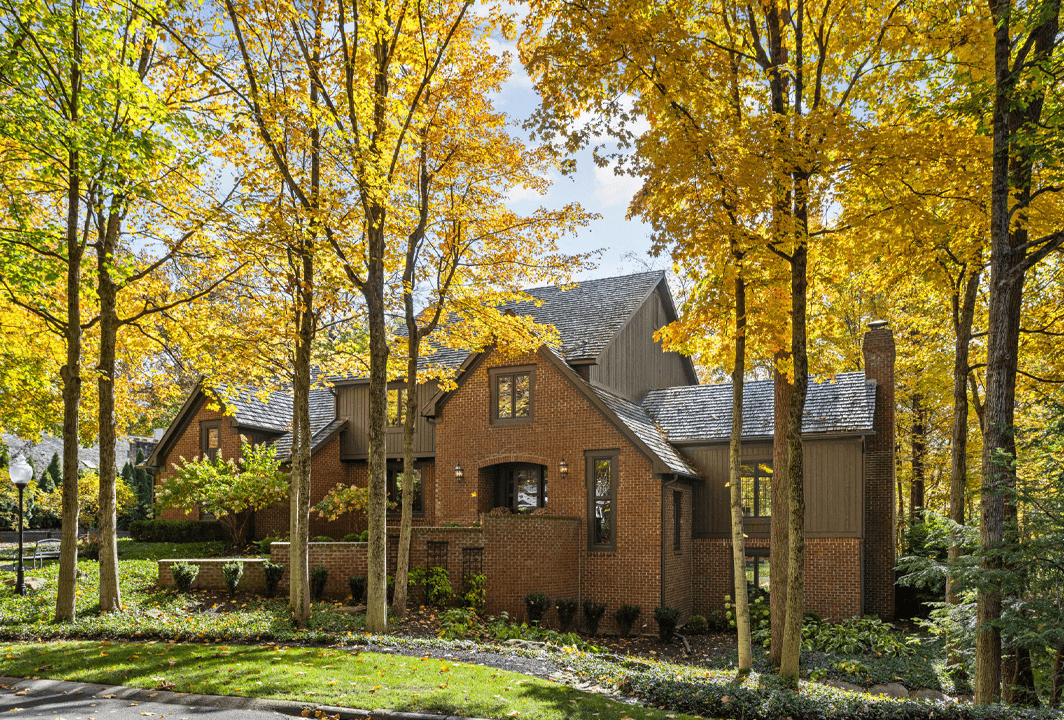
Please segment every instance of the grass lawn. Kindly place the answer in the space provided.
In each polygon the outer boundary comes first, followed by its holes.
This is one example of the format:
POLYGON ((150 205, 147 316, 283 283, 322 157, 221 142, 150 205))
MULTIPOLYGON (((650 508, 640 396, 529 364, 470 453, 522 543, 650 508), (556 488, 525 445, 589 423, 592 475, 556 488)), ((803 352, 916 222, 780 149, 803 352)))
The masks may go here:
MULTIPOLYGON (((255 595, 239 596, 239 607, 220 613, 211 595, 195 592, 184 595, 157 587, 157 560, 163 558, 217 557, 223 555, 224 543, 213 542, 184 544, 147 543, 119 540, 120 585, 123 603, 121 612, 101 614, 98 609, 99 565, 96 561, 80 560, 76 604, 77 622, 57 624, 53 622, 58 561, 52 561, 42 569, 29 572, 28 576, 44 578, 48 583, 42 592, 21 597, 15 595, 12 586, 0 583, 0 638, 16 639, 67 638, 136 638, 151 637, 167 639, 239 641, 288 640, 312 642, 334 642, 348 633, 360 631, 364 626, 364 616, 332 613, 333 603, 315 603, 311 627, 297 631, 289 622, 285 598, 269 599, 255 595)), ((0 572, 0 581, 15 577, 13 572, 0 572)))
POLYGON ((623 703, 563 685, 501 670, 427 658, 315 648, 188 644, 64 641, 0 645, 3 674, 24 677, 41 677, 219 695, 235 695, 371 709, 386 708, 408 711, 434 710, 474 717, 560 719, 577 716, 610 720, 655 720, 692 717, 623 703))

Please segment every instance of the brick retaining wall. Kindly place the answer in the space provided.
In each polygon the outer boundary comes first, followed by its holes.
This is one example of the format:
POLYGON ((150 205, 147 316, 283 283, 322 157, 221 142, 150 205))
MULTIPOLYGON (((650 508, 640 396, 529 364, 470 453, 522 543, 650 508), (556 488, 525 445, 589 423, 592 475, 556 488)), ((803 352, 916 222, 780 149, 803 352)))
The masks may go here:
POLYGON ((174 563, 185 562, 199 566, 200 570, 192 585, 193 589, 227 590, 227 588, 222 572, 222 566, 235 560, 244 563, 244 573, 237 588, 238 592, 262 593, 265 589, 264 558, 212 558, 210 559, 164 559, 158 561, 159 573, 159 585, 165 587, 173 587, 174 583, 170 568, 174 563))

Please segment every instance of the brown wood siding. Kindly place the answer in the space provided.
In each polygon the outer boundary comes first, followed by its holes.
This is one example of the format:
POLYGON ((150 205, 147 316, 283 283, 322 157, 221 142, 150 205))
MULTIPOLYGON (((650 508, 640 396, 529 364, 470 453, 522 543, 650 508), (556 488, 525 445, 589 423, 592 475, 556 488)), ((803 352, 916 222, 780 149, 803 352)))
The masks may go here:
MULTIPOLYGON (((808 537, 860 537, 862 532, 863 482, 863 451, 860 437, 805 441, 806 498, 806 527, 808 537)), ((681 446, 681 451, 706 480, 695 485, 693 511, 693 530, 696 537, 724 537, 730 535, 730 509, 728 451, 727 443, 681 446)), ((768 443, 748 443, 743 445, 743 461, 767 460, 772 458, 772 445, 768 443)), ((749 536, 767 536, 769 521, 756 519, 744 528, 749 536)))
POLYGON ((680 355, 676 353, 662 351, 660 343, 654 340, 654 333, 667 323, 667 316, 659 293, 656 289, 637 311, 628 324, 610 343, 600 355, 598 363, 590 368, 590 379, 616 393, 638 402, 651 390, 691 384, 680 355))
MULTIPOLYGON (((368 385, 364 384, 337 386, 337 416, 349 419, 349 429, 342 434, 341 457, 345 459, 357 459, 366 458, 368 451, 368 385)), ((435 426, 419 413, 415 427, 414 440, 414 452, 416 457, 432 457, 435 453, 435 426)), ((400 458, 402 454, 402 429, 388 429, 386 433, 386 451, 389 458, 400 458)), ((418 408, 422 407, 436 394, 438 384, 434 381, 418 386, 418 408)))

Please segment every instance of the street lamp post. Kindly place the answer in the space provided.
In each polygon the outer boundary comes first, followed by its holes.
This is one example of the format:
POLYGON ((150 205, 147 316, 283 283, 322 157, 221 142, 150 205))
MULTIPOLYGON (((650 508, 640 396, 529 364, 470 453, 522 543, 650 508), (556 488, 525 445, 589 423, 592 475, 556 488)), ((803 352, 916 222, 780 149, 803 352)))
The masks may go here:
POLYGON ((33 472, 31 467, 24 458, 19 457, 9 465, 9 476, 18 489, 19 499, 19 529, 17 572, 15 591, 20 596, 25 596, 25 584, 23 562, 24 551, 23 536, 23 518, 24 514, 23 501, 24 490, 32 478, 33 472))

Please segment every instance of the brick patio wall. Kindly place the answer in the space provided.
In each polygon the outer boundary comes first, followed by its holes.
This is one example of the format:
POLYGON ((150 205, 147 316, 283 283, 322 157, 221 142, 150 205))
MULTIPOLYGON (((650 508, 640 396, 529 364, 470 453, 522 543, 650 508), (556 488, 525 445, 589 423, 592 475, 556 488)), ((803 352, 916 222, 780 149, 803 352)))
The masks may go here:
POLYGON ((264 558, 214 558, 184 560, 178 559, 164 559, 158 561, 159 575, 159 585, 165 587, 175 587, 170 567, 175 563, 184 562, 199 566, 200 570, 192 585, 193 589, 227 590, 222 571, 223 565, 236 559, 244 564, 244 573, 237 588, 238 592, 262 593, 265 589, 264 558))
MULTIPOLYGON (((804 609, 818 613, 823 619, 840 620, 862 614, 861 562, 861 541, 857 538, 806 538, 806 559, 804 609)), ((694 540, 694 612, 705 615, 716 610, 723 610, 724 595, 733 595, 731 552, 731 541, 726 538, 703 538, 694 540)), ((769 548, 768 539, 751 539, 747 541, 747 548, 769 548)))

